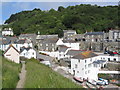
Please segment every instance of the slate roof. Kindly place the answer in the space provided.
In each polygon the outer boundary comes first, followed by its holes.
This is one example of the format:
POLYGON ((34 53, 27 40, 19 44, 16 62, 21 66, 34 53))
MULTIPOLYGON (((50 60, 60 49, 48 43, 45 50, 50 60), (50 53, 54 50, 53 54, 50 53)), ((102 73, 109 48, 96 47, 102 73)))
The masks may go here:
POLYGON ((69 48, 71 48, 64 45, 60 45, 58 46, 59 48, 59 52, 64 52, 69 48))
POLYGON ((3 45, 9 44, 16 43, 18 39, 17 37, 13 37, 7 36, 3 36, 2 40, 2 44, 5 44, 3 45))
POLYGON ((74 32, 73 33, 77 31, 74 30, 63 30, 64 33, 74 32))
POLYGON ((93 64, 101 64, 107 61, 101 60, 96 60, 98 61, 94 61, 93 64))
POLYGON ((36 34, 22 34, 18 37, 31 37, 36 36, 36 34))
POLYGON ((41 41, 41 43, 55 43, 53 44, 57 43, 58 39, 59 38, 55 37, 53 38, 48 38, 41 41))
POLYGON ((52 58, 52 57, 40 54, 37 52, 37 59, 42 59, 46 61, 53 60, 55 58, 52 58))
POLYGON ((29 47, 27 48, 23 47, 21 48, 20 49, 20 53, 24 51, 25 50, 29 51, 29 50, 33 48, 29 47))
POLYGON ((84 52, 80 53, 72 57, 72 58, 79 59, 85 59, 97 56, 99 56, 91 51, 86 51, 84 52))
POLYGON ((17 42, 15 43, 20 44, 24 44, 26 40, 24 39, 22 39, 17 42))
POLYGON ((101 32, 88 32, 84 35, 103 35, 105 33, 101 32))
POLYGON ((73 40, 63 40, 63 43, 75 43, 77 41, 73 40))
POLYGON ((58 38, 58 35, 37 35, 36 39, 45 40, 43 39, 54 38, 58 38))
POLYGON ((67 51, 66 55, 70 55, 73 56, 78 54, 84 51, 80 50, 68 50, 68 53, 67 51))

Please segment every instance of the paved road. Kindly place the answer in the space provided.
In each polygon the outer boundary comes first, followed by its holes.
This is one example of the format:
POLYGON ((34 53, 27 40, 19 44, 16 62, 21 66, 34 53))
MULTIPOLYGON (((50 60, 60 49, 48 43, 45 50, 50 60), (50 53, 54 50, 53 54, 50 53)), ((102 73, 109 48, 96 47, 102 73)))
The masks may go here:
POLYGON ((23 88, 24 86, 25 79, 26 73, 25 66, 25 62, 23 60, 22 65, 21 73, 19 74, 20 80, 19 80, 17 85, 16 88, 23 88))

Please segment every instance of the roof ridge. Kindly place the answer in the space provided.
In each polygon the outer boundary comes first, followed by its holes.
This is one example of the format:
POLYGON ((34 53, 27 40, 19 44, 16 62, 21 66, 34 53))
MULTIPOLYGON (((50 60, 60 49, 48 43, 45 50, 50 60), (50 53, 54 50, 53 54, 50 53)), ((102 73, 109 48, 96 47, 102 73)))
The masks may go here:
POLYGON ((20 52, 11 44, 10 44, 6 51, 5 50, 4 55, 12 46, 19 54, 20 52))

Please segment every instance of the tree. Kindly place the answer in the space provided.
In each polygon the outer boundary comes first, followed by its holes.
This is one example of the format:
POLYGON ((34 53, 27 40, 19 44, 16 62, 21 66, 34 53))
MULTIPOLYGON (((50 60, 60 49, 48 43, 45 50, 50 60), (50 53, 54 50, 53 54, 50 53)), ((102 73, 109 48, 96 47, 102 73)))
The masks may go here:
POLYGON ((58 9, 59 12, 62 12, 65 8, 63 6, 59 6, 58 9))
POLYGON ((64 34, 63 30, 59 29, 58 32, 58 37, 61 38, 65 35, 64 34))

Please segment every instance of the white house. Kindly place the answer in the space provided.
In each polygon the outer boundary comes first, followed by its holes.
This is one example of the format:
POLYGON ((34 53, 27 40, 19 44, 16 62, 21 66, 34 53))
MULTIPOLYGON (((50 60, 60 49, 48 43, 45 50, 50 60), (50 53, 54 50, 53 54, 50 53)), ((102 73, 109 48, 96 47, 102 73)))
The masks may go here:
POLYGON ((116 55, 112 56, 107 54, 97 53, 99 55, 98 58, 99 60, 103 60, 116 62, 120 62, 120 56, 118 55, 116 55))
POLYGON ((57 58, 59 60, 65 58, 66 52, 70 47, 68 47, 64 45, 59 45, 58 48, 59 54, 57 58))
POLYGON ((13 36, 14 34, 12 29, 10 28, 6 28, 2 31, 2 35, 9 35, 13 36))
POLYGON ((19 40, 15 43, 5 42, 7 41, 3 40, 1 46, 0 44, 0 49, 4 51, 8 48, 11 43, 19 52, 20 50, 20 48, 24 47, 28 48, 29 47, 33 47, 33 46, 32 42, 26 40, 26 39, 23 39, 19 40))
POLYGON ((12 45, 10 45, 6 51, 4 53, 4 57, 16 63, 19 63, 20 61, 19 57, 20 57, 19 51, 12 45))
POLYGON ((24 48, 21 48, 20 52, 20 56, 23 57, 30 59, 31 58, 35 58, 36 60, 36 52, 33 48, 29 47, 28 48, 22 47, 24 48))
POLYGON ((95 81, 98 80, 98 72, 101 67, 101 65, 99 65, 105 63, 105 61, 99 60, 98 60, 97 56, 99 56, 91 51, 86 51, 84 52, 83 52, 74 56, 71 58, 70 57, 71 61, 71 65, 69 66, 71 66, 69 70, 70 73, 76 77, 83 79, 86 79, 91 82, 95 80, 95 81))
POLYGON ((79 50, 79 46, 80 48, 79 43, 70 41, 63 41, 63 39, 61 38, 57 41, 56 45, 60 46, 58 45, 64 45, 68 47, 70 47, 74 49, 79 50))

